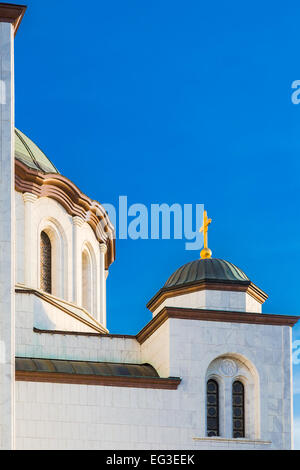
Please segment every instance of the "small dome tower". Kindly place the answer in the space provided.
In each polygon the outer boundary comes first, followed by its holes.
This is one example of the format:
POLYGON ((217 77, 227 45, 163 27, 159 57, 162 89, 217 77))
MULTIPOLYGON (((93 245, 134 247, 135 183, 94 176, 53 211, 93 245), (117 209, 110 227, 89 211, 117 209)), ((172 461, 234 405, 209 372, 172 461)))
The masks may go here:
POLYGON ((164 307, 194 308, 199 309, 244 312, 261 313, 261 306, 269 296, 253 283, 242 270, 230 262, 220 259, 211 258, 212 253, 207 244, 207 231, 208 225, 212 222, 207 217, 206 211, 204 211, 204 221, 201 230, 204 234, 204 247, 201 252, 201 259, 190 262, 177 269, 168 279, 162 289, 148 302, 147 306, 155 317, 164 307))

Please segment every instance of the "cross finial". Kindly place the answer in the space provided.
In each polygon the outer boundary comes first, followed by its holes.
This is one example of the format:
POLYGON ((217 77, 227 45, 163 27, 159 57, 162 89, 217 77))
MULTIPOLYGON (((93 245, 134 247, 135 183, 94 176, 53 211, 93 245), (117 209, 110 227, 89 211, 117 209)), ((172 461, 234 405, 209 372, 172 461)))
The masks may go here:
POLYGON ((208 227, 209 225, 212 221, 212 219, 208 219, 207 215, 207 211, 204 210, 203 219, 203 224, 199 231, 200 233, 203 232, 204 240, 204 247, 201 251, 200 255, 201 259, 204 259, 211 258, 212 254, 211 250, 208 248, 207 237, 208 227))

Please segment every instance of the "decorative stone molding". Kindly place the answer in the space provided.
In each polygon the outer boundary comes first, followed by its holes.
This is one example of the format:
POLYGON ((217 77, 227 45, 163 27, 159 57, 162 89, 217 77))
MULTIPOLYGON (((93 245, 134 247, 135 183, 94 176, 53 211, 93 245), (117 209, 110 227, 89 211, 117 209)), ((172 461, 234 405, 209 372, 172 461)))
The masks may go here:
POLYGON ((238 360, 227 357, 221 357, 216 359, 212 362, 208 368, 207 373, 210 377, 213 375, 223 377, 229 377, 229 378, 237 376, 240 372, 244 370, 245 366, 238 360))
POLYGON ((151 300, 147 303, 147 307, 152 313, 168 298, 205 290, 227 291, 234 292, 244 292, 248 294, 261 304, 262 304, 268 299, 268 295, 250 281, 240 282, 242 283, 230 282, 219 282, 206 280, 179 287, 175 286, 176 287, 163 288, 158 291, 151 300))
POLYGON ((221 362, 219 369, 219 372, 225 376, 232 377, 235 375, 236 375, 238 368, 237 364, 233 360, 226 358, 227 359, 223 359, 219 362, 221 362))
POLYGON ((57 330, 45 330, 34 327, 33 329, 34 333, 41 334, 60 335, 67 336, 65 335, 79 336, 94 337, 119 338, 123 339, 127 338, 128 339, 132 339, 136 340, 136 335, 120 334, 101 333, 91 332, 79 332, 75 331, 57 330))
POLYGON ((102 243, 101 245, 100 243, 100 252, 105 255, 107 252, 107 247, 106 245, 102 243))
POLYGON ((273 441, 267 441, 258 439, 236 438, 227 438, 219 437, 213 436, 215 437, 193 437, 194 442, 195 441, 202 441, 212 443, 212 442, 227 443, 230 445, 232 444, 241 445, 247 445, 252 444, 256 446, 261 445, 271 445, 273 441))
POLYGON ((73 223, 75 226, 82 227, 84 223, 84 220, 79 216, 74 216, 73 219, 73 223))
POLYGON ((206 381, 212 378, 218 382, 219 397, 219 436, 230 439, 232 437, 232 428, 233 424, 232 419, 233 400, 232 393, 232 384, 237 380, 242 382, 244 388, 243 393, 244 400, 243 409, 243 428, 245 433, 245 437, 249 439, 255 439, 260 437, 260 418, 259 376, 253 364, 247 359, 243 357, 243 362, 232 354, 227 356, 220 356, 216 358, 209 364, 206 374, 206 381))

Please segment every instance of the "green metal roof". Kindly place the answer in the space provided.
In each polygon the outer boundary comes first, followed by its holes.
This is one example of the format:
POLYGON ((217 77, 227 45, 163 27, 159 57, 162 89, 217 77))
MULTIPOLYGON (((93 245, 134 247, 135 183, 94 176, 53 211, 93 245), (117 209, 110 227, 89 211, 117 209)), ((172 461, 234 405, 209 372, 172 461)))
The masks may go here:
POLYGON ((220 259, 211 258, 209 259, 199 259, 188 263, 182 266, 173 273, 165 283, 164 288, 167 288, 184 285, 201 281, 206 281, 229 282, 250 282, 250 280, 242 270, 230 262, 220 259))
POLYGON ((45 173, 55 173, 59 174, 59 171, 57 169, 39 147, 23 133, 19 130, 15 128, 15 158, 23 163, 30 168, 35 169, 41 171, 45 173))
POLYGON ((24 358, 16 357, 16 371, 38 372, 59 373, 78 375, 92 375, 103 376, 126 377, 159 377, 157 372, 150 364, 130 364, 116 363, 100 362, 80 361, 52 359, 24 358))

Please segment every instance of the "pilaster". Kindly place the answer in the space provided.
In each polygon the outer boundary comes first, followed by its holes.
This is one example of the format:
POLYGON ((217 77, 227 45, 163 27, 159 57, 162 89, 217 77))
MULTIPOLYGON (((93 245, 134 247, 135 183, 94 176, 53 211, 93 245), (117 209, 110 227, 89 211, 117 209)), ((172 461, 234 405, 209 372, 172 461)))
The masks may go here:
POLYGON ((74 216, 73 219, 73 290, 72 301, 78 305, 82 305, 82 276, 81 255, 81 249, 80 251, 81 243, 80 230, 85 221, 79 216, 74 216))

